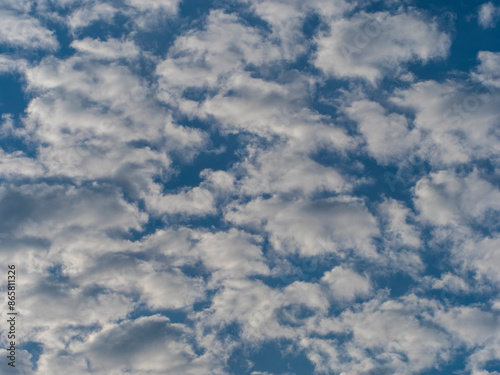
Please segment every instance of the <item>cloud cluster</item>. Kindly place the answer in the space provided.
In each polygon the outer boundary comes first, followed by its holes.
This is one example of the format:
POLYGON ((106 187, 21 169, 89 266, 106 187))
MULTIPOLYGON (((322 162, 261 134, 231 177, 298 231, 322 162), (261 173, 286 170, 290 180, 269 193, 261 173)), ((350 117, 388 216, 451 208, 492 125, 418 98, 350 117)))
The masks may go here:
POLYGON ((367 13, 361 12, 350 18, 337 18, 328 23, 329 31, 317 37, 317 52, 313 63, 327 75, 342 78, 351 78, 360 77, 373 83, 386 74, 399 74, 398 70, 403 69, 405 64, 415 61, 426 62, 433 59, 442 58, 447 55, 450 44, 450 37, 440 30, 437 22, 426 19, 417 12, 405 12, 393 14, 387 12, 367 13))
MULTIPOLYGON (((174 0, 108 2, 60 0, 35 3, 5 1, 0 8, 0 78, 25 96, 19 100, 22 110, 0 106, 0 264, 17 264, 21 334, 17 358, 18 370, 26 374, 264 374, 307 373, 330 374, 413 374, 462 370, 473 375, 497 374, 500 345, 498 330, 500 313, 498 265, 500 193, 499 186, 500 54, 481 45, 463 71, 446 72, 455 32, 441 14, 394 2, 246 0, 195 5, 174 0), (265 367, 268 345, 281 352, 283 367, 265 367), (294 361, 304 361, 310 370, 302 370, 294 361)), ((498 8, 489 2, 480 7, 478 18, 485 34, 494 26, 498 8)), ((2 288, 0 303, 6 307, 6 294, 2 288)), ((2 327, 0 346, 8 345, 2 327)))
POLYGON ((0 9, 0 17, 3 19, 0 27, 0 43, 10 47, 16 47, 26 49, 41 49, 54 50, 58 48, 58 43, 54 33, 46 28, 35 18, 29 17, 24 14, 15 12, 7 9, 0 9))
POLYGON ((497 19, 500 15, 500 8, 494 5, 492 1, 481 5, 479 9, 478 16, 479 25, 483 28, 492 28, 496 26, 497 19))

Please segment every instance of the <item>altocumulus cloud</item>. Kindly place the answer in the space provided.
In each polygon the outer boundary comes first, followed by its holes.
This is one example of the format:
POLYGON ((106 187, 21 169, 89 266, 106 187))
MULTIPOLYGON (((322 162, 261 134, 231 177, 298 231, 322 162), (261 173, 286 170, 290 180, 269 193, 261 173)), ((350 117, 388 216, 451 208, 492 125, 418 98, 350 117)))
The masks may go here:
MULTIPOLYGON (((275 375, 304 374, 500 374, 500 250, 500 81, 499 6, 493 2, 478 4, 450 1, 237 0, 231 1, 157 0, 96 1, 42 0, 37 2, 4 0, 0 5, 0 265, 17 265, 17 328, 15 369, 2 353, 0 374, 275 375)), ((0 327, 0 347, 9 348, 7 324, 0 327)), ((7 287, 1 286, 1 313, 7 313, 7 287)))

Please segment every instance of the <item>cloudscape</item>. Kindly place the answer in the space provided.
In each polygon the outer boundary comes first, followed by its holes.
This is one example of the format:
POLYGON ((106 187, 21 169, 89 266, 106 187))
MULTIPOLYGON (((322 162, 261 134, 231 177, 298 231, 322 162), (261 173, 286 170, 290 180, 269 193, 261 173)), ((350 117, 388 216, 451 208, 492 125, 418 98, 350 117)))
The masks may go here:
POLYGON ((346 375, 500 375, 500 2, 439 0, 4 0, 0 1, 0 315, 0 375, 304 375, 323 374, 346 375))

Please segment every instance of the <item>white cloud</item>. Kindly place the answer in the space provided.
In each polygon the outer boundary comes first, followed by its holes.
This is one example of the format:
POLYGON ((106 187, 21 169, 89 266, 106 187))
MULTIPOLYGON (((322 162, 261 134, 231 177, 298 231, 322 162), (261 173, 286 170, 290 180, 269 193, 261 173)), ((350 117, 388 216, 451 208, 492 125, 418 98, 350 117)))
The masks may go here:
POLYGON ((213 298, 210 308, 198 313, 197 318, 202 324, 205 327, 226 325, 236 321, 242 324, 243 334, 246 339, 261 340, 266 336, 272 337, 280 334, 280 329, 274 317, 274 311, 279 305, 277 298, 278 292, 258 281, 242 280, 232 280, 226 282, 223 289, 213 298))
POLYGON ((497 19, 500 15, 500 7, 496 7, 492 2, 488 2, 481 5, 479 9, 478 15, 478 19, 479 25, 483 28, 492 28, 496 26, 497 19))
POLYGON ((157 72, 161 76, 162 98, 167 101, 175 100, 186 88, 191 87, 203 88, 217 86, 219 81, 223 76, 235 71, 248 64, 260 64, 281 59, 279 49, 270 42, 263 39, 260 31, 244 24, 236 15, 225 13, 221 11, 211 11, 207 19, 206 26, 201 30, 191 31, 177 38, 174 44, 169 50, 166 60, 158 65, 157 72))
MULTIPOLYGON (((260 351, 263 343, 279 343, 289 355, 306 355, 317 373, 367 374, 392 373, 408 375, 442 367, 464 348, 470 351, 466 369, 475 375, 484 375, 487 362, 500 354, 497 328, 499 302, 488 293, 497 293, 500 239, 497 233, 500 196, 494 177, 483 168, 460 164, 488 160, 496 169, 498 152, 499 53, 480 51, 478 66, 462 80, 423 81, 405 65, 446 57, 451 38, 425 13, 401 6, 391 13, 382 11, 370 15, 361 10, 368 2, 257 0, 229 7, 221 3, 201 16, 177 18, 178 0, 112 2, 43 0, 34 5, 26 1, 5 5, 6 22, 0 26, 0 40, 19 51, 0 57, 0 72, 25 74, 27 109, 16 124, 12 115, 3 115, 0 130, 2 143, 14 138, 21 151, 0 150, 0 264, 18 263, 23 338, 44 346, 38 364, 38 374, 150 374, 221 375, 231 373, 232 354, 243 353, 248 373, 267 375, 271 370, 253 368, 249 353, 260 351), (417 157, 429 163, 405 183, 413 186, 413 201, 396 200, 367 184, 380 167, 405 166, 417 157), (72 50, 25 61, 27 48, 54 52, 58 45, 53 33, 44 28, 45 21, 69 29, 72 50), (190 163, 205 156, 197 184, 178 178, 185 186, 169 188, 168 180, 190 163), (474 290, 485 294, 485 303, 459 307, 461 300, 428 300, 423 293, 462 295, 474 290), (141 49, 144 36, 158 38, 158 29, 166 32, 169 48, 160 59, 141 49), (376 83, 385 77, 399 79, 404 85, 390 93, 359 82, 358 77, 376 83), (421 249, 430 253, 439 250, 441 275, 434 275, 421 249), (348 89, 331 90, 324 77, 348 79, 348 89), (112 31, 98 39, 89 27, 96 22, 112 31), (325 75, 295 62, 302 54, 325 75), (312 23, 317 37, 304 37, 305 21, 312 23), (395 285, 400 275, 409 276, 410 284, 395 285), (173 324, 170 316, 186 317, 183 324, 173 324), (238 134, 235 144, 218 145, 238 134)), ((19 361, 33 374, 27 351, 19 351, 19 361)))
POLYGON ((475 159, 490 158, 500 152, 498 140, 498 131, 496 125, 499 117, 497 109, 500 99, 500 95, 482 84, 488 85, 490 81, 467 84, 451 80, 441 83, 430 81, 418 82, 414 84, 407 90, 399 90, 392 99, 397 104, 415 111, 414 127, 424 136, 419 143, 417 155, 433 165, 440 166, 468 162, 475 159))
POLYGON ((28 64, 26 60, 22 59, 15 58, 5 54, 0 54, 0 74, 3 74, 8 73, 6 74, 21 72, 26 68, 28 64))
POLYGON ((381 164, 391 163, 408 155, 417 144, 419 139, 419 135, 418 131, 410 130, 408 122, 405 116, 396 114, 386 114, 384 109, 380 104, 366 100, 360 100, 349 104, 345 110, 349 117, 358 122, 359 129, 365 139, 369 153, 381 164))
POLYGON ((500 239, 498 235, 496 235, 489 238, 471 238, 463 243, 459 243, 454 249, 454 254, 457 260, 464 262, 463 266, 467 269, 474 271, 476 276, 479 280, 500 285, 500 277, 497 271, 500 260, 500 256, 497 249, 500 244, 500 239))
MULTIPOLYGON (((35 373, 32 368, 32 355, 26 350, 21 350, 18 348, 16 348, 15 365, 15 370, 10 372, 16 371, 14 372, 20 373, 24 375, 31 375, 35 373)), ((8 357, 8 353, 6 350, 6 355, 0 358, 0 364, 3 368, 10 369, 8 363, 12 361, 8 357)), ((9 349, 10 345, 1 345, 9 349)))
POLYGON ((6 153, 2 150, 0 150, 0 174, 4 177, 10 178, 17 177, 35 177, 43 175, 45 169, 34 159, 26 157, 21 151, 17 151, 12 153, 6 153))
POLYGON ((384 221, 387 226, 386 230, 390 240, 395 241, 398 245, 402 245, 412 247, 418 247, 421 245, 420 234, 416 227, 408 222, 408 219, 413 217, 409 209, 402 204, 404 203, 391 199, 390 200, 386 200, 379 205, 380 218, 384 221))
POLYGON ((153 196, 149 195, 145 197, 148 210, 157 214, 178 214, 197 215, 204 216, 217 213, 212 194, 208 190, 198 187, 193 188, 176 194, 169 194, 163 195, 159 192, 153 196))
POLYGON ((138 56, 139 52, 139 49, 134 42, 129 40, 125 41, 121 41, 117 39, 110 39, 103 41, 89 38, 85 38, 81 40, 74 40, 71 44, 71 46, 80 52, 88 54, 96 58, 113 60, 121 58, 128 58, 132 59, 138 56))
POLYGON ((273 197, 269 199, 257 198, 247 204, 232 204, 225 210, 225 219, 235 224, 263 230, 269 233, 271 243, 276 250, 285 253, 299 253, 304 256, 310 256, 328 253, 345 253, 352 249, 361 256, 371 258, 376 257, 375 247, 372 241, 374 237, 378 235, 378 231, 375 220, 360 200, 353 198, 335 198, 313 201, 302 199, 287 200, 273 197))
POLYGON ((500 191, 493 185, 480 177, 477 170, 465 176, 460 176, 448 171, 439 171, 441 172, 432 173, 427 177, 420 180, 415 187, 415 205, 419 212, 419 218, 425 222, 435 225, 451 225, 466 224, 474 220, 482 223, 488 225, 488 216, 489 214, 500 210, 500 191))
POLYGON ((49 185, 45 183, 38 184, 17 185, 3 185, 0 189, 0 199, 6 203, 3 207, 3 215, 12 215, 12 219, 4 222, 0 229, 2 232, 12 230, 12 236, 22 235, 45 236, 54 238, 57 233, 63 234, 69 228, 79 228, 98 232, 113 229, 127 230, 132 227, 138 229, 147 218, 146 214, 140 212, 136 206, 128 203, 121 197, 116 188, 104 185, 96 185, 86 188, 76 188, 71 186, 57 185, 49 185), (92 203, 85 202, 88 198, 92 203))
POLYGON ((429 301, 421 300, 411 295, 400 300, 391 300, 385 301, 377 299, 364 304, 360 311, 348 311, 342 314, 341 320, 347 330, 353 333, 352 341, 345 345, 344 350, 351 361, 343 361, 338 368, 348 373, 358 373, 364 371, 384 371, 401 374, 414 374, 433 367, 440 363, 446 362, 450 357, 449 351, 451 346, 446 336, 442 335, 439 330, 429 325, 414 320, 414 316, 424 309, 434 310, 436 306, 429 301), (369 355, 366 350, 373 354, 369 355))
POLYGON ((450 37, 441 31, 435 21, 426 19, 416 11, 391 15, 386 12, 380 12, 369 14, 362 12, 348 19, 344 18, 333 19, 329 24, 330 32, 320 35, 316 40, 318 49, 313 63, 328 76, 345 78, 360 77, 374 83, 387 72, 393 72, 404 63, 415 61, 425 62, 433 59, 446 57, 450 44, 450 37))
POLYGON ((254 275, 265 275, 270 273, 261 250, 262 239, 256 236, 252 236, 242 231, 238 231, 233 228, 229 232, 209 233, 199 233, 194 238, 198 241, 194 249, 199 256, 203 263, 212 273, 211 278, 213 283, 217 283, 219 279, 236 278, 242 278, 254 275))
POLYGON ((259 343, 265 340, 287 338, 295 340, 305 333, 306 325, 313 320, 316 314, 324 315, 327 311, 329 302, 320 285, 302 282, 296 282, 281 290, 271 288, 259 281, 246 280, 227 280, 222 290, 213 298, 211 307, 195 315, 206 330, 210 327, 219 329, 234 322, 241 324, 242 338, 252 343, 259 343), (303 312, 310 312, 312 316, 304 315, 303 312))
POLYGON ((28 49, 41 49, 54 50, 58 48, 59 44, 53 32, 43 27, 38 20, 21 14, 17 14, 11 11, 5 10, 0 10, 0 17, 2 21, 0 25, 0 43, 8 45, 28 49))
POLYGON ((441 279, 435 279, 433 282, 432 288, 437 289, 448 291, 453 293, 457 293, 465 291, 466 293, 469 289, 467 284, 461 277, 454 275, 450 273, 447 273, 442 275, 441 279))
POLYGON ((248 132, 270 140, 277 136, 290 140, 290 144, 296 152, 313 152, 322 148, 333 147, 341 151, 351 148, 355 145, 355 141, 341 128, 335 125, 327 116, 321 115, 308 107, 309 94, 312 90, 313 78, 292 74, 288 81, 282 83, 272 82, 259 78, 255 78, 246 72, 235 72, 225 83, 222 90, 217 94, 199 103, 185 101, 180 107, 190 115, 206 120, 215 119, 224 132, 231 133, 248 132))
POLYGON ((241 0, 250 4, 255 13, 269 24, 272 29, 272 39, 279 41, 284 57, 293 60, 302 54, 307 52, 310 44, 304 36, 301 30, 307 16, 315 13, 319 14, 328 21, 331 18, 336 18, 351 10, 355 6, 343 0, 312 0, 307 2, 296 0, 291 1, 275 0, 270 1, 256 0, 241 0))
POLYGON ((481 84, 487 87, 488 89, 482 91, 488 94, 498 94, 497 91, 500 87, 500 75, 499 71, 500 65, 500 53, 498 53, 487 51, 480 51, 478 54, 478 59, 480 63, 477 68, 477 72, 473 72, 472 77, 481 84))
POLYGON ((214 171, 210 169, 206 169, 201 172, 200 175, 204 180, 202 185, 214 194, 222 194, 226 192, 230 192, 234 190, 235 177, 231 174, 227 172, 223 171, 214 171))
POLYGON ((360 275, 354 271, 349 269, 345 269, 339 266, 326 273, 322 278, 321 282, 327 285, 335 299, 350 301, 359 296, 367 296, 371 291, 372 287, 369 279, 360 275))
POLYGON ((178 5, 180 2, 180 0, 127 0, 127 3, 141 10, 151 10, 156 11, 160 9, 163 9, 169 12, 174 13, 177 11, 178 5))
MULTIPOLYGON (((132 321, 126 320, 121 323, 108 326, 101 331, 90 335, 88 339, 82 343, 75 342, 68 348, 74 358, 83 357, 96 374, 107 374, 127 371, 140 372, 152 374, 179 373, 194 375, 200 375, 216 369, 210 369, 210 363, 203 359, 197 359, 192 346, 188 343, 189 333, 182 325, 170 323, 169 319, 158 315, 143 317, 132 321)), ((41 359, 41 372, 47 371, 52 366, 58 367, 59 358, 51 358, 44 355, 41 359), (49 364, 51 360, 56 363, 49 364)), ((214 371, 220 375, 220 371, 214 371)))
POLYGON ((297 152, 291 144, 276 147, 268 151, 256 151, 254 155, 243 161, 238 167, 245 170, 245 175, 237 184, 240 192, 250 195, 285 193, 301 194, 310 195, 316 192, 326 191, 333 192, 342 192, 349 191, 352 186, 351 182, 346 180, 342 175, 333 168, 316 163, 308 156, 297 152))
MULTIPOLYGON (((38 159, 47 170, 46 175, 62 175, 79 179, 111 178, 133 199, 145 199, 148 206, 161 202, 169 212, 179 212, 175 198, 164 197, 161 185, 152 179, 159 176, 164 181, 172 171, 170 153, 182 154, 182 159, 187 162, 206 144, 206 134, 202 131, 174 124, 170 112, 163 108, 151 97, 149 84, 134 74, 124 65, 108 65, 105 61, 89 60, 87 54, 64 60, 48 59, 27 71, 27 79, 30 91, 35 95, 28 106, 25 133, 28 138, 41 144, 38 159)), ((201 196, 205 190, 197 188, 185 196, 187 206, 195 204, 193 210, 212 211, 211 204, 201 196), (198 204, 191 202, 200 197, 198 204)), ((163 212, 161 206, 155 212, 163 212)))
POLYGON ((148 307, 153 310, 160 309, 180 309, 192 306, 195 301, 203 299, 203 285, 201 281, 196 279, 187 277, 179 270, 162 270, 163 264, 156 264, 152 262, 142 263, 130 269, 130 275, 127 275, 127 280, 131 282, 132 276, 135 272, 137 278, 135 288, 132 283, 128 285, 141 294, 141 300, 147 303, 148 307))
POLYGON ((411 295, 396 299, 388 299, 385 293, 381 293, 372 300, 346 310, 337 317, 317 317, 309 329, 322 335, 330 335, 333 339, 325 339, 313 336, 301 338, 299 344, 315 367, 317 371, 324 373, 342 373, 349 374, 372 373, 393 373, 409 375, 422 372, 427 369, 438 368, 448 362, 452 356, 454 347, 449 334, 444 334, 434 318, 441 311, 438 303, 411 295))
POLYGON ((78 31, 83 28, 88 26, 94 22, 101 21, 111 23, 118 10, 113 7, 112 5, 105 2, 87 2, 82 5, 84 6, 76 8, 67 18, 66 22, 72 30, 74 32, 78 31))
POLYGON ((477 307, 462 306, 451 309, 446 312, 439 312, 436 316, 435 321, 444 327, 454 335, 454 339, 464 344, 469 348, 477 348, 472 355, 468 358, 467 370, 476 375, 485 374, 491 374, 491 372, 482 371, 486 363, 497 358, 500 352, 499 327, 499 318, 498 313, 487 312, 477 307))

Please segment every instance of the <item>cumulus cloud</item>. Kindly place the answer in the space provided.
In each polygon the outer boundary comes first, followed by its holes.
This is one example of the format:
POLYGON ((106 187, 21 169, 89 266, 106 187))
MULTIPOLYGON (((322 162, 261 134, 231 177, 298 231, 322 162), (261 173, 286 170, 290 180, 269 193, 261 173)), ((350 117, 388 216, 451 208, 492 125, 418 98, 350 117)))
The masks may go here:
POLYGON ((194 30, 176 39, 165 60, 158 65, 157 72, 162 78, 161 82, 164 88, 161 94, 164 100, 172 100, 187 88, 192 87, 198 88, 211 87, 217 85, 219 79, 231 72, 240 69, 247 64, 261 64, 281 58, 279 50, 272 42, 263 38, 259 31, 245 24, 235 14, 228 14, 221 11, 212 11, 208 16, 205 27, 201 30, 194 30))
POLYGON ((197 360, 194 350, 188 341, 188 332, 182 325, 170 323, 169 319, 158 315, 154 315, 112 325, 97 333, 92 334, 87 342, 83 343, 75 342, 67 351, 65 356, 52 357, 45 354, 39 366, 41 371, 46 371, 49 367, 59 375, 68 366, 73 366, 77 373, 86 373, 89 366, 94 373, 105 374, 112 372, 121 371, 147 372, 153 374, 159 374, 167 371, 175 373, 196 374, 201 374, 211 370, 208 361, 197 360), (108 345, 111 341, 114 345, 108 345))
POLYGON ((328 1, 322 0, 315 0, 306 2, 298 1, 291 1, 275 0, 271 1, 253 0, 243 0, 243 2, 249 3, 256 14, 268 23, 272 28, 272 35, 274 39, 279 41, 283 55, 288 58, 294 58, 303 53, 307 52, 309 43, 304 37, 301 30, 307 16, 312 14, 319 13, 326 20, 333 18, 338 17, 351 10, 355 6, 343 0, 328 1))
POLYGON ((217 283, 219 279, 236 278, 247 277, 251 275, 265 275, 270 273, 269 269, 265 262, 261 248, 262 239, 256 236, 252 236, 242 231, 232 229, 226 233, 200 233, 196 235, 197 242, 195 251, 205 266, 212 271, 212 282, 217 283))
POLYGON ((348 181, 337 171, 333 168, 326 167, 314 161, 306 155, 299 153, 294 153, 294 148, 289 145, 266 151, 258 152, 254 157, 250 157, 238 166, 245 169, 245 176, 238 183, 241 191, 249 195, 259 195, 265 193, 269 194, 282 193, 301 193, 306 195, 310 195, 316 192, 321 191, 341 192, 348 191, 352 188, 352 183, 348 181))
POLYGON ((0 175, 8 178, 19 177, 32 177, 39 176, 43 175, 44 171, 43 167, 37 161, 27 157, 20 151, 12 153, 5 153, 4 151, 0 151, 0 175))
POLYGON ((76 40, 71 43, 71 46, 80 52, 89 54, 93 57, 104 59, 115 60, 121 58, 134 58, 138 56, 139 50, 137 46, 131 41, 122 41, 115 39, 111 39, 103 41, 87 38, 80 40, 76 40))
POLYGON ((73 31, 76 32, 83 28, 88 26, 95 22, 101 21, 111 23, 115 15, 119 11, 110 4, 105 2, 86 2, 83 6, 77 8, 67 17, 66 22, 73 31))
POLYGON ((498 251, 496 251, 499 241, 498 234, 490 238, 476 239, 472 238, 467 240, 463 243, 459 243, 454 252, 457 260, 464 261, 464 265, 466 269, 471 270, 476 273, 477 277, 482 281, 499 285, 500 279, 495 269, 499 261, 498 251))
POLYGON ((386 230, 391 240, 393 240, 400 244, 411 247, 417 247, 421 245, 420 234, 417 228, 413 225, 409 223, 409 219, 413 218, 413 215, 407 207, 401 202, 394 200, 386 200, 380 204, 379 209, 381 216, 381 218, 387 226, 386 230))
POLYGON ((13 73, 21 72, 26 68, 28 64, 26 60, 22 59, 15 58, 11 56, 5 54, 1 54, 0 57, 0 74, 13 73))
POLYGON ((44 27, 37 19, 33 18, 7 10, 0 10, 0 15, 2 22, 0 26, 0 43, 9 46, 18 47, 26 49, 41 49, 54 50, 58 48, 59 44, 53 32, 44 27))
POLYGON ((187 113, 206 121, 212 119, 216 120, 219 127, 226 133, 248 132, 267 139, 271 140, 275 137, 281 137, 285 142, 288 138, 297 152, 303 151, 311 153, 324 148, 333 147, 341 151, 354 147, 357 142, 347 135, 344 129, 335 125, 328 117, 321 115, 310 108, 306 104, 309 99, 310 88, 312 83, 310 77, 301 77, 293 74, 283 83, 269 81, 259 78, 255 78, 246 72, 236 72, 228 79, 226 84, 220 92, 200 103, 184 102, 181 106, 187 113))
POLYGON ((478 15, 478 19, 479 25, 483 28, 491 28, 495 27, 497 19, 500 15, 500 8, 496 6, 491 2, 489 2, 481 5, 479 9, 478 15))
POLYGON ((156 10, 163 9, 169 12, 173 12, 177 11, 178 3, 179 5, 180 0, 147 0, 143 1, 137 0, 126 0, 129 4, 142 10, 156 10))
POLYGON ((472 160, 488 158, 498 154, 498 131, 497 127, 498 113, 496 109, 500 98, 496 89, 492 89, 488 86, 496 81, 489 79, 478 83, 474 82, 467 83, 450 80, 446 82, 426 81, 416 83, 406 90, 400 90, 393 99, 395 103, 415 111, 414 127, 425 136, 419 143, 418 156, 435 165, 447 165, 468 162, 472 160))
POLYGON ((297 252, 306 256, 322 254, 330 252, 341 253, 353 249, 363 257, 376 257, 375 247, 372 241, 379 232, 374 218, 361 201, 353 198, 332 198, 315 201, 305 199, 289 200, 274 197, 266 200, 259 197, 247 204, 232 204, 225 213, 225 218, 235 224, 252 228, 263 229, 269 233, 271 242, 275 248, 281 252, 297 252))
POLYGON ((415 185, 415 204, 420 212, 419 217, 423 220, 435 225, 455 225, 473 220, 487 224, 489 214, 493 213, 500 210, 500 191, 493 185, 480 177, 477 171, 471 173, 465 176, 459 176, 453 173, 446 171, 441 171, 436 173, 432 173, 429 177, 421 180, 415 185))
POLYGON ((450 273, 446 273, 439 279, 434 280, 433 283, 432 288, 437 289, 442 289, 448 291, 458 293, 456 292, 468 291, 469 287, 468 286, 463 279, 458 276, 454 275, 450 273))
MULTIPOLYGON (((19 312, 23 319, 17 366, 27 374, 157 374, 220 375, 240 373, 412 374, 461 370, 477 375, 489 374, 500 352, 498 286, 500 193, 498 187, 500 57, 485 41, 480 50, 460 57, 478 63, 467 71, 446 73, 452 33, 443 27, 443 15, 390 1, 378 3, 376 12, 369 2, 253 0, 186 5, 176 0, 107 2, 65 0, 32 2, 7 0, 2 3, 0 74, 7 93, 1 97, 0 156, 0 263, 18 265, 19 312), (266 366, 267 356, 277 350, 276 367, 266 366), (385 177, 394 173, 397 183, 390 185, 385 177), (302 361, 306 371, 294 365, 302 361)), ((497 7, 489 2, 480 8, 479 21, 485 34, 496 25, 497 7)), ((2 326, 0 344, 7 345, 2 326)), ((0 303, 7 304, 3 286, 0 303)))
POLYGON ((351 270, 340 267, 336 267, 328 272, 322 277, 322 281, 328 286, 335 298, 341 300, 351 300, 358 296, 366 296, 371 290, 371 283, 367 278, 362 276, 351 270))
POLYGON ((150 210, 159 214, 165 213, 170 214, 180 214, 199 215, 203 216, 209 214, 213 214, 217 211, 214 206, 214 200, 211 193, 203 188, 196 187, 190 190, 176 194, 162 195, 160 193, 155 197, 147 198, 147 205, 150 210))
POLYGON ((418 131, 410 130, 409 125, 405 116, 396 114, 386 114, 383 107, 380 104, 366 100, 360 100, 349 104, 345 111, 349 117, 358 122, 360 131, 363 135, 366 141, 368 152, 381 163, 389 163, 408 155, 416 145, 419 139, 419 135, 418 131))
POLYGON ((498 68, 500 65, 500 53, 498 53, 487 51, 480 51, 478 55, 478 59, 480 63, 477 68, 477 72, 472 73, 473 78, 479 82, 479 84, 485 85, 486 87, 493 86, 494 88, 493 90, 489 90, 491 94, 496 93, 500 85, 500 76, 498 72, 498 68))
POLYGON ((406 63, 416 61, 424 62, 446 56, 450 45, 450 37, 439 29, 438 24, 434 21, 425 19, 421 14, 414 12, 401 12, 397 14, 391 14, 387 12, 379 12, 370 14, 362 12, 350 18, 341 18, 333 19, 329 24, 329 31, 318 36, 316 40, 317 44, 317 51, 314 61, 315 66, 322 70, 326 75, 339 78, 358 77, 363 78, 373 83, 387 72, 392 71, 406 63))
POLYGON ((418 299, 413 296, 409 296, 399 301, 385 301, 375 300, 365 303, 359 312, 346 312, 342 317, 341 321, 353 333, 353 341, 344 349, 352 360, 338 366, 345 371, 359 372, 380 371, 396 372, 403 374, 417 373, 441 363, 445 363, 450 355, 451 344, 445 335, 435 328, 411 319, 419 311, 425 307, 431 310, 436 309, 432 302, 418 299), (359 350, 369 350, 373 353, 373 357, 357 357, 359 350))

